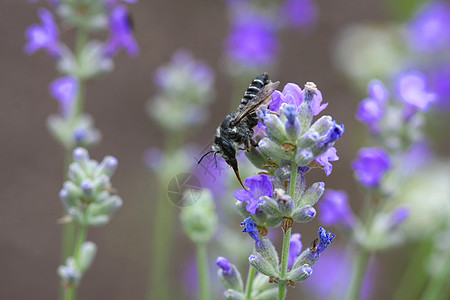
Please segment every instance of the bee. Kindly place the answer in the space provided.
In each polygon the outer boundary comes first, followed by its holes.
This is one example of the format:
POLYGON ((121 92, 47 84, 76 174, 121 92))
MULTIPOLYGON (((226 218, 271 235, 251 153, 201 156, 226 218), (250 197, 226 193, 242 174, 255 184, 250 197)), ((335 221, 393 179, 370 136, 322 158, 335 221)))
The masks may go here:
POLYGON ((238 163, 236 156, 238 150, 249 150, 251 146, 256 147, 257 143, 252 138, 254 133, 253 129, 258 123, 257 111, 268 104, 271 99, 271 95, 279 85, 279 81, 273 83, 269 78, 268 73, 264 73, 252 80, 244 95, 236 112, 232 112, 226 116, 221 125, 217 128, 215 138, 210 151, 204 154, 197 163, 199 164, 205 156, 210 153, 214 153, 214 157, 217 167, 216 155, 222 157, 229 166, 233 169, 236 176, 242 187, 246 189, 243 184, 239 174, 238 163), (240 145, 244 145, 244 149, 240 148, 240 145))

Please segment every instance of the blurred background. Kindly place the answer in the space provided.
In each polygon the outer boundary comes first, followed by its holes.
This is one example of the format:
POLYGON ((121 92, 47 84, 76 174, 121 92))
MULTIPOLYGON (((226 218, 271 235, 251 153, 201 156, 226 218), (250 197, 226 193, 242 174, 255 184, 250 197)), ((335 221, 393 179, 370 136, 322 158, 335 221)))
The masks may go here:
MULTIPOLYGON (((95 228, 89 231, 89 239, 97 243, 98 253, 93 265, 83 278, 83 283, 78 293, 78 299, 144 299, 149 278, 151 240, 155 206, 155 180, 143 161, 145 150, 151 147, 162 147, 167 132, 146 114, 147 102, 158 92, 153 76, 158 67, 168 63, 179 48, 189 49, 195 58, 207 63, 215 73, 214 92, 210 103, 205 107, 210 114, 203 126, 186 133, 186 141, 204 148, 212 141, 215 129, 232 107, 237 106, 248 82, 236 89, 224 56, 224 48, 230 28, 226 1, 197 0, 193 1, 141 1, 129 6, 134 24, 134 36, 140 48, 139 56, 130 58, 123 52, 116 57, 114 72, 87 83, 86 110, 94 117, 96 126, 102 131, 102 142, 90 151, 91 157, 100 160, 106 155, 117 156, 119 167, 112 181, 125 203, 106 227, 95 228)), ((50 58, 42 51, 30 57, 24 53, 25 31, 31 24, 38 23, 37 6, 48 6, 46 2, 35 4, 26 1, 4 0, 0 3, 1 19, 0 70, 0 171, 0 262, 0 299, 56 299, 59 280, 56 270, 60 262, 61 226, 57 221, 64 215, 58 194, 63 182, 63 150, 46 130, 46 118, 58 109, 57 102, 49 95, 49 83, 58 76, 50 58)), ((287 27, 280 31, 276 68, 255 68, 255 75, 245 76, 247 82, 263 71, 271 71, 271 77, 283 84, 294 82, 302 86, 308 81, 315 82, 329 105, 326 111, 338 122, 345 124, 346 133, 338 143, 339 161, 334 163, 333 173, 327 178, 321 170, 313 170, 308 176, 308 182, 325 181, 327 188, 345 190, 349 193, 352 209, 359 210, 362 191, 354 181, 351 163, 360 147, 365 146, 367 130, 354 116, 359 102, 366 97, 366 78, 357 83, 345 71, 345 55, 336 56, 343 51, 338 41, 349 26, 369 24, 381 29, 386 24, 403 22, 413 15, 408 5, 403 13, 387 1, 352 0, 328 1, 314 1, 318 14, 313 25, 303 28, 287 27)), ((194 252, 193 246, 182 233, 178 218, 174 218, 174 251, 170 253, 172 264, 170 286, 177 291, 177 299, 196 299, 195 284, 184 283, 194 252)), ((384 252, 377 257, 377 267, 383 280, 374 280, 373 294, 367 299, 390 299, 409 258, 407 245, 384 252)), ((315 236, 320 222, 316 221, 305 224, 296 224, 294 230, 302 233, 304 248, 315 236)), ((438 124, 434 133, 439 136, 436 153, 448 159, 448 131, 439 127, 446 122, 438 124)), ((287 292, 289 298, 313 299, 300 284, 287 292)), ((60 29, 61 39, 70 44, 74 35, 73 31, 60 29)), ((215 277, 215 257, 211 257, 211 282, 215 277)), ((218 299, 224 289, 216 284, 214 292, 218 299)), ((438 114, 436 119, 448 120, 448 114, 438 114)), ((252 244, 247 236, 242 235, 242 243, 252 244)), ((228 200, 233 203, 232 191, 228 190, 228 200)), ((332 246, 340 247, 338 236, 332 246)), ((241 231, 237 221, 234 230, 241 231)), ((240 270, 246 275, 246 266, 240 270)))

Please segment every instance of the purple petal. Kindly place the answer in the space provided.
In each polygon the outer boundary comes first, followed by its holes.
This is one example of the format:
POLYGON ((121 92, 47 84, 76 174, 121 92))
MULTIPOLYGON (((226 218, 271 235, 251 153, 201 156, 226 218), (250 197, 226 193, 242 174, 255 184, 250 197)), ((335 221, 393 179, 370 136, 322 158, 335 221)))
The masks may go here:
POLYGON ((76 99, 78 92, 78 81, 74 77, 66 76, 68 77, 63 77, 56 80, 51 83, 50 88, 50 93, 55 99, 59 101, 60 107, 60 112, 63 117, 67 119, 70 115, 73 107, 74 100, 76 99))
POLYGON ((430 104, 436 100, 436 95, 432 93, 426 91, 426 79, 424 75, 418 72, 412 72, 401 75, 397 82, 397 90, 399 95, 402 100, 420 110, 424 111, 428 109, 430 104))

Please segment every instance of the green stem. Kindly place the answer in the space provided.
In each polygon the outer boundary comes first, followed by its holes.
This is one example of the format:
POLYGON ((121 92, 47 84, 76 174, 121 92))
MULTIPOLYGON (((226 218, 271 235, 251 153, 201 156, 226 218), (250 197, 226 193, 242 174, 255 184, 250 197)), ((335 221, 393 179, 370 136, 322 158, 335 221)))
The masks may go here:
POLYGON ((200 299, 201 300, 208 300, 210 299, 209 280, 208 261, 207 254, 207 249, 206 244, 200 243, 202 244, 197 244, 197 266, 199 283, 200 299))
MULTIPOLYGON (((290 246, 290 241, 292 230, 290 227, 285 234, 284 232, 283 241, 282 251, 281 272, 278 287, 278 300, 284 300, 286 296, 286 292, 287 282, 286 277, 288 265, 290 246)), ((291 175, 290 180, 289 195, 294 199, 297 173, 298 166, 294 160, 291 165, 291 175)))
POLYGON ((361 289, 362 284, 364 279, 368 263, 369 257, 370 256, 368 251, 364 249, 359 249, 359 253, 358 253, 354 263, 352 278, 348 295, 346 300, 358 300, 360 295, 361 289))
POLYGON ((423 266, 425 265, 424 261, 428 258, 431 246, 431 242, 427 238, 427 240, 421 243, 416 249, 413 254, 409 259, 408 265, 404 271, 401 279, 396 288, 393 300, 414 299, 418 299, 420 292, 425 284, 428 277, 426 273, 427 273, 423 266))
POLYGON ((442 295, 446 286, 448 279, 450 275, 450 258, 448 254, 446 258, 439 267, 434 270, 434 273, 430 279, 424 292, 421 298, 423 300, 428 300, 449 299, 442 295))
MULTIPOLYGON (((167 178, 162 177, 158 178, 157 195, 155 199, 156 203, 156 208, 154 217, 151 250, 150 275, 147 296, 148 299, 170 299, 171 290, 169 277, 171 279, 171 255, 173 243, 174 227, 174 207, 170 202, 167 195, 167 178)), ((182 142, 181 134, 172 133, 168 137, 164 152, 169 159, 182 142)), ((166 165, 170 162, 165 161, 162 165, 166 165)))
POLYGON ((246 300, 250 300, 251 298, 253 284, 254 278, 256 274, 256 269, 249 265, 248 277, 247 278, 245 292, 246 296, 245 297, 246 300))

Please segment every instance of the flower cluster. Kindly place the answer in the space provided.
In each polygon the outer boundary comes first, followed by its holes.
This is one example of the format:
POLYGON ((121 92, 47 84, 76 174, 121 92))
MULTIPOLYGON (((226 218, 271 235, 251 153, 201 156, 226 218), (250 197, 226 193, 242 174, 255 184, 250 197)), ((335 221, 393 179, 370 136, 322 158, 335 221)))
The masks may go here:
MULTIPOLYGON (((236 204, 239 211, 246 220, 241 224, 244 228, 242 232, 247 232, 255 241, 254 251, 249 258, 250 264, 261 274, 268 276, 271 281, 279 284, 279 290, 284 290, 288 286, 305 280, 312 275, 312 267, 317 261, 320 255, 331 243, 335 236, 320 227, 318 237, 312 246, 303 251, 299 233, 291 234, 294 222, 303 223, 312 220, 317 213, 313 206, 318 202, 325 190, 325 183, 318 182, 306 187, 305 175, 312 167, 325 167, 326 175, 330 175, 332 167, 329 161, 338 159, 334 145, 344 132, 344 126, 338 124, 329 116, 323 116, 313 123, 313 118, 318 115, 327 107, 328 103, 322 104, 322 95, 313 82, 308 82, 303 89, 292 83, 287 84, 281 92, 274 90, 269 108, 260 110, 258 114, 260 121, 255 130, 254 138, 258 144, 246 153, 250 161, 257 167, 264 170, 263 174, 252 176, 246 179, 244 184, 249 189, 240 189, 234 192, 234 197, 238 200, 236 204), (268 228, 281 227, 284 235, 282 262, 275 248, 267 236, 268 228)), ((264 293, 273 294, 273 289, 269 286, 264 289, 253 290, 254 294, 264 293)), ((226 294, 239 295, 242 291, 229 285, 226 294)))
POLYGON ((213 84, 214 86, 214 74, 210 67, 205 63, 194 59, 192 53, 187 50, 181 49, 174 54, 170 63, 165 66, 159 67, 155 74, 154 80, 159 90, 155 96, 148 103, 148 113, 154 119, 163 127, 172 131, 177 131, 184 130, 188 127, 198 126, 203 123, 206 119, 207 114, 205 110, 206 106, 214 99, 213 84))
POLYGON ((110 219, 114 212, 118 210, 122 205, 122 199, 118 196, 110 193, 114 190, 111 185, 110 180, 116 169, 118 164, 117 159, 111 156, 105 157, 101 163, 89 158, 88 152, 82 148, 76 148, 73 153, 73 158, 74 162, 69 166, 68 174, 68 178, 59 194, 62 203, 68 215, 72 220, 81 225, 88 226, 96 226, 105 225, 110 219))
POLYGON ((84 85, 85 81, 99 76, 113 70, 113 64, 112 57, 122 48, 126 49, 129 54, 133 56, 138 54, 139 49, 133 37, 128 9, 117 1, 85 1, 51 0, 50 3, 62 21, 68 25, 77 29, 76 47, 73 51, 60 40, 60 35, 57 23, 52 13, 48 10, 43 8, 39 9, 40 24, 33 25, 27 29, 25 34, 27 41, 24 50, 28 55, 40 50, 44 50, 56 61, 56 65, 62 76, 54 81, 50 87, 50 94, 59 102, 60 114, 51 115, 47 122, 48 128, 55 139, 70 152, 77 146, 84 147, 90 147, 100 142, 101 134, 95 127, 91 116, 83 112, 84 85), (109 30, 110 38, 105 43, 97 40, 89 40, 89 34, 101 30, 109 30))
POLYGON ((68 178, 59 194, 61 200, 68 217, 63 219, 66 222, 73 221, 80 226, 78 242, 72 255, 68 257, 65 264, 59 267, 58 273, 65 285, 66 289, 70 289, 76 286, 93 261, 96 253, 96 245, 92 242, 84 241, 87 233, 87 227, 105 225, 116 211, 122 206, 122 200, 119 196, 111 194, 112 188, 110 179, 117 167, 117 160, 113 157, 109 156, 105 157, 101 163, 89 158, 88 152, 82 148, 76 148, 73 153, 73 158, 74 162, 69 166, 68 174, 68 178))

